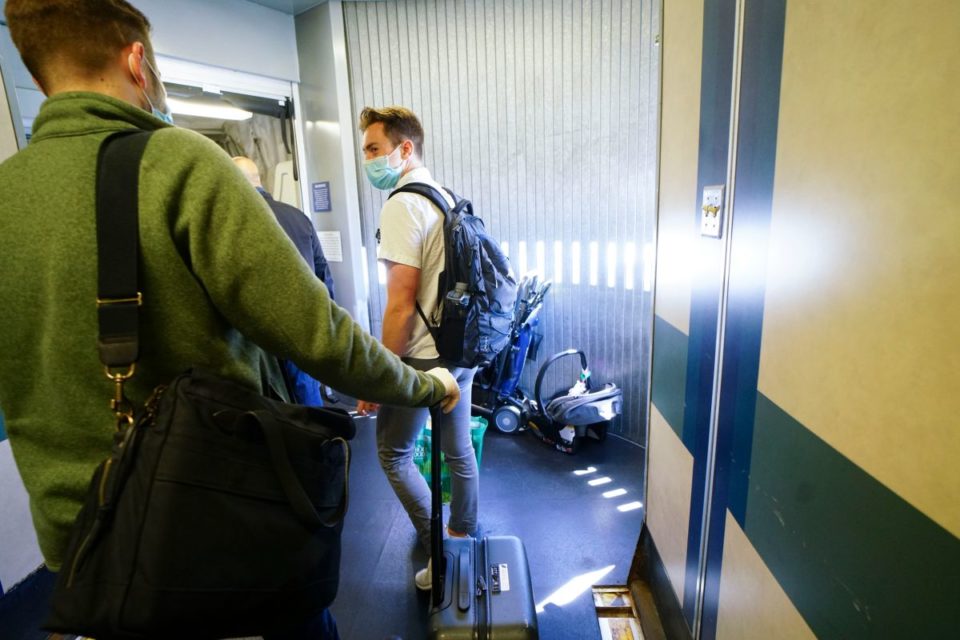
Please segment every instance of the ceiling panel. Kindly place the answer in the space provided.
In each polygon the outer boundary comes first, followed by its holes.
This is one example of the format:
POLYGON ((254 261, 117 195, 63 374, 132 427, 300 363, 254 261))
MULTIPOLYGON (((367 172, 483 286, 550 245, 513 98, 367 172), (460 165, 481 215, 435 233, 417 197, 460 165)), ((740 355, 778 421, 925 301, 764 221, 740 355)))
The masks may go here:
POLYGON ((316 6, 323 3, 323 0, 239 0, 242 1, 248 1, 280 11, 292 15, 296 15, 316 6))

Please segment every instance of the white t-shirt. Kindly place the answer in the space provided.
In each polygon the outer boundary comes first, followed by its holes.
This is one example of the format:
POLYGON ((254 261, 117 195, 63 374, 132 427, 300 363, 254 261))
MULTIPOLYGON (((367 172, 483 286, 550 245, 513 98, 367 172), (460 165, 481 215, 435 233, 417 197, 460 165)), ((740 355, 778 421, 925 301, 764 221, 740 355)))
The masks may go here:
MULTIPOLYGON (((378 250, 378 259, 406 265, 420 269, 420 276, 417 299, 424 314, 431 318, 438 305, 438 279, 444 267, 443 213, 425 198, 412 193, 401 193, 387 200, 380 213, 380 244, 378 250)), ((420 359, 433 359, 439 357, 434 341, 419 314, 416 314, 410 339, 403 356, 420 359)), ((396 189, 412 182, 425 183, 440 191, 451 207, 455 204, 452 199, 432 177, 428 169, 421 167, 408 172, 398 182, 396 189)))

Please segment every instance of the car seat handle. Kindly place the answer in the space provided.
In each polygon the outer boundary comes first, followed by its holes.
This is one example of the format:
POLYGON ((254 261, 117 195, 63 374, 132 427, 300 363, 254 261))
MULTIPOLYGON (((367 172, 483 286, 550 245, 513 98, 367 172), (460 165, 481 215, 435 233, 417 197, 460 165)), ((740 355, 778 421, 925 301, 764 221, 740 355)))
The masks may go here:
POLYGON ((545 415, 545 406, 542 399, 542 384, 548 369, 557 361, 565 357, 579 354, 582 370, 588 369, 586 356, 582 350, 571 348, 553 355, 543 364, 536 378, 534 393, 539 411, 545 415))

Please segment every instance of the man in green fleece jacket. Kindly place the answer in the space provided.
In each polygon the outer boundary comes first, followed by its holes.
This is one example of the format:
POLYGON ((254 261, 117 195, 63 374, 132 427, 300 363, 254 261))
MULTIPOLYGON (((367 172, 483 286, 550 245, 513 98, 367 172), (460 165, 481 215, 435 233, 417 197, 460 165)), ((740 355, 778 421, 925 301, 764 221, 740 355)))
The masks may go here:
POLYGON ((140 169, 141 356, 126 393, 135 406, 142 404, 153 388, 194 365, 263 390, 273 381, 264 368, 264 350, 291 361, 324 383, 353 396, 396 405, 427 406, 442 400, 449 411, 459 398, 458 386, 445 368, 423 373, 406 366, 329 299, 327 291, 305 264, 263 200, 220 148, 198 134, 170 126, 154 114, 166 117, 165 96, 152 55, 147 18, 123 0, 7 0, 5 11, 11 34, 27 66, 48 98, 36 119, 29 147, 0 165, 0 397, 13 454, 27 491, 40 547, 49 568, 59 570, 71 526, 96 465, 109 454, 116 421, 108 405, 114 389, 97 357, 95 175, 99 144, 112 132, 133 129, 153 131, 140 169))

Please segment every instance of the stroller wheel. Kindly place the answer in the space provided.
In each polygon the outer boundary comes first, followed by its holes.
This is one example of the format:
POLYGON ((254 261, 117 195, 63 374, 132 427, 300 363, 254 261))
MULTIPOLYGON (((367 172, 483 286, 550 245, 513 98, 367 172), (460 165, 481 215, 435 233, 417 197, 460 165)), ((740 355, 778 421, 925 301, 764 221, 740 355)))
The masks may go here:
POLYGON ((521 420, 521 412, 519 408, 511 405, 505 405, 496 409, 493 413, 493 422, 498 431, 505 433, 513 433, 519 428, 521 420))

